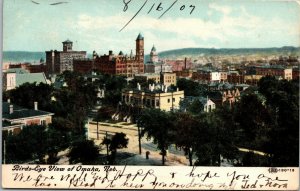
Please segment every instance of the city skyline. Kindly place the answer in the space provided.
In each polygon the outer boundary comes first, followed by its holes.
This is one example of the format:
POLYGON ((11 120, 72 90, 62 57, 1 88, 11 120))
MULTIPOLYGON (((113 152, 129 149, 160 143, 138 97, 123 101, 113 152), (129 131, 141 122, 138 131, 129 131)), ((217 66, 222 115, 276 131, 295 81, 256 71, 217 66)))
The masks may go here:
POLYGON ((292 46, 300 46, 300 6, 294 1, 256 1, 252 2, 232 1, 222 1, 217 3, 213 1, 165 1, 159 6, 160 2, 152 0, 144 1, 129 1, 127 9, 124 13, 124 4, 122 0, 112 2, 91 0, 87 1, 77 1, 71 0, 66 3, 55 5, 56 1, 51 0, 47 1, 37 0, 33 1, 4 1, 4 8, 3 51, 43 51, 53 49, 61 50, 61 41, 68 39, 74 41, 74 50, 85 50, 89 52, 95 50, 101 54, 107 53, 108 49, 117 53, 122 50, 126 54, 135 49, 135 39, 139 32, 145 36, 145 53, 149 53, 154 43, 159 52, 166 50, 185 48, 257 48, 292 46), (144 6, 134 19, 121 31, 124 26, 143 5, 144 6), (158 19, 173 3, 174 5, 162 17, 158 19))

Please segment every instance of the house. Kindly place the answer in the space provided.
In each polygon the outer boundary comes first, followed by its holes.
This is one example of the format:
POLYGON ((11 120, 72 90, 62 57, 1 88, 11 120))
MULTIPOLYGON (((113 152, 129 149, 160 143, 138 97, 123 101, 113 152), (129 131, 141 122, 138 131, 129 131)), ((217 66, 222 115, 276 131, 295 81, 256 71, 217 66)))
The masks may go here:
POLYGON ((178 89, 174 91, 168 88, 164 85, 160 85, 156 86, 154 84, 150 85, 149 84, 149 89, 145 90, 141 90, 140 84, 138 84, 138 89, 123 90, 122 95, 122 102, 126 104, 127 105, 134 105, 143 108, 147 107, 150 108, 155 108, 160 109, 166 111, 171 111, 175 109, 179 109, 179 103, 182 98, 184 98, 184 91, 179 91, 178 89))
POLYGON ((189 105, 193 103, 194 101, 199 100, 201 104, 201 110, 205 112, 210 112, 216 108, 216 104, 210 99, 207 96, 206 98, 204 97, 198 96, 200 97, 188 96, 186 97, 181 99, 180 104, 180 110, 182 111, 186 111, 189 105))
POLYGON ((4 91, 14 89, 19 86, 25 83, 35 83, 33 82, 40 83, 49 83, 44 73, 30 73, 26 70, 19 68, 15 68, 11 69, 5 70, 7 71, 3 73, 3 89, 4 91))
POLYGON ((236 102, 240 100, 240 93, 239 89, 235 88, 237 89, 232 89, 224 90, 222 96, 222 104, 224 104, 228 103, 231 108, 232 106, 235 102, 236 102))
POLYGON ((55 113, 45 112, 47 111, 38 110, 38 103, 34 101, 34 105, 33 109, 30 109, 24 108, 14 104, 11 104, 9 100, 7 101, 9 102, 3 102, 2 107, 3 114, 2 115, 2 130, 14 133, 19 133, 17 132, 21 131, 22 127, 26 125, 47 125, 52 122, 52 117, 55 113))

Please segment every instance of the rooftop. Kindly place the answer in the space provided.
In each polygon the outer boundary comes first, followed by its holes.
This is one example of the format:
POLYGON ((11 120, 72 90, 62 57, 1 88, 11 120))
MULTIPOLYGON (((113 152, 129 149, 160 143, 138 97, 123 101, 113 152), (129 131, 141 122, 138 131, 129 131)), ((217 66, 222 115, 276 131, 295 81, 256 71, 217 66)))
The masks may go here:
POLYGON ((23 74, 27 74, 30 72, 26 70, 21 68, 11 68, 7 70, 6 69, 6 73, 12 73, 23 74))
POLYGON ((140 32, 136 40, 144 40, 144 38, 140 32))
POLYGON ((156 50, 155 46, 153 45, 152 49, 150 50, 154 52, 156 51, 156 50))
POLYGON ((49 112, 38 110, 22 108, 22 107, 12 104, 11 104, 7 102, 3 102, 2 106, 3 112, 3 119, 11 120, 24 118, 35 117, 45 115, 54 115, 54 114, 49 112), (9 113, 10 107, 10 105, 13 105, 13 111, 11 114, 9 113))
POLYGON ((63 43, 74 43, 68 39, 67 40, 62 42, 63 43))
POLYGON ((33 82, 40 83, 44 83, 46 84, 47 82, 46 77, 44 73, 26 73, 22 74, 18 73, 16 75, 16 86, 19 86, 27 82, 30 83, 35 83, 33 82))

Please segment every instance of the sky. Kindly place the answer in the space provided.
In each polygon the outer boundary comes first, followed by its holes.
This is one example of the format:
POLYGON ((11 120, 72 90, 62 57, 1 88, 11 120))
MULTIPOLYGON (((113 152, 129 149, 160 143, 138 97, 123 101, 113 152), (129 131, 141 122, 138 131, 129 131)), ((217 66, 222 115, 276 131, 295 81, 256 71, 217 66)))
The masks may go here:
POLYGON ((4 0, 3 11, 3 50, 33 51, 62 50, 62 41, 69 39, 73 42, 73 50, 84 50, 90 53, 94 50, 101 55, 111 50, 117 53, 121 50, 125 53, 129 54, 131 50, 135 51, 135 43, 136 37, 140 33, 144 36, 145 44, 145 54, 150 53, 151 48, 154 44, 158 52, 171 49, 188 48, 256 48, 291 46, 300 46, 300 3, 295 1, 245 0, 137 0, 30 0, 4 0), (140 10, 135 18, 122 30, 125 24, 140 10), (49 5, 58 2, 68 2, 55 5, 49 5), (128 2, 127 7, 124 5, 128 2), (159 18, 164 13, 163 17, 159 18))

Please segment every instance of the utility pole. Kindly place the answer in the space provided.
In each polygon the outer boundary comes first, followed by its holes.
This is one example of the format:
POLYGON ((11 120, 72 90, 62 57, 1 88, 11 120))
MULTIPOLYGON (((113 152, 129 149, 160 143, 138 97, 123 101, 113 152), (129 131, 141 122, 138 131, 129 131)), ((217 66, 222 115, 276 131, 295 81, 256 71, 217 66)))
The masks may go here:
POLYGON ((6 141, 4 139, 4 146, 3 144, 4 148, 4 156, 3 163, 6 164, 6 141))
POLYGON ((97 140, 99 140, 99 121, 97 117, 97 140))
MULTIPOLYGON (((138 119, 136 119, 136 123, 138 128, 138 134, 139 148, 139 153, 141 156, 142 151, 141 150, 141 133, 140 126, 138 124, 138 119)), ((138 116, 137 114, 138 118, 140 115, 140 111, 138 107, 137 110, 138 116)))
POLYGON ((139 125, 137 125, 138 127, 138 134, 139 148, 139 153, 141 156, 141 134, 139 125))
POLYGON ((171 93, 172 97, 171 101, 172 103, 172 111, 171 109, 172 113, 174 109, 173 96, 173 90, 171 90, 172 95, 171 93))
MULTIPOLYGON (((106 144, 107 156, 107 161, 109 161, 109 149, 108 144, 106 144)), ((106 130, 106 136, 105 134, 106 138, 106 142, 108 139, 108 132, 106 130)))

